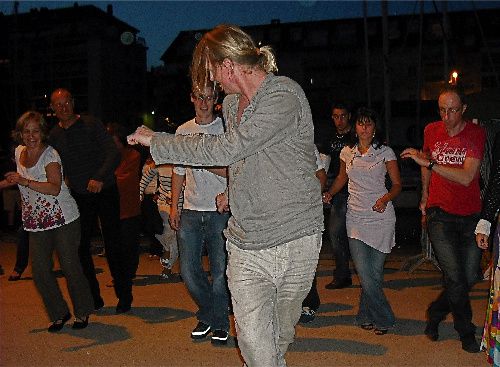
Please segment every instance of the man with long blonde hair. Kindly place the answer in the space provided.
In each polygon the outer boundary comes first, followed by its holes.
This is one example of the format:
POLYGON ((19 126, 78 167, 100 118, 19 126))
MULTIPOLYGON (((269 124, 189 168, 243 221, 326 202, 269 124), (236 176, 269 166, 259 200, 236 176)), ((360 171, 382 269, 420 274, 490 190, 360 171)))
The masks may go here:
POLYGON ((227 239, 228 261, 227 272, 237 330, 238 345, 247 366, 285 366, 285 354, 294 337, 296 324, 300 317, 302 301, 310 289, 319 256, 323 226, 320 181, 315 177, 316 166, 313 124, 309 104, 301 87, 289 78, 273 75, 277 70, 274 54, 269 47, 257 47, 251 37, 236 26, 220 25, 204 35, 195 49, 191 69, 193 86, 203 90, 211 80, 219 83, 227 95, 223 103, 223 112, 228 131, 218 136, 175 136, 154 132, 142 126, 128 138, 130 142, 151 146, 151 153, 157 163, 173 162, 177 164, 230 167, 227 195, 218 196, 219 208, 230 206, 232 216, 224 233, 227 239))

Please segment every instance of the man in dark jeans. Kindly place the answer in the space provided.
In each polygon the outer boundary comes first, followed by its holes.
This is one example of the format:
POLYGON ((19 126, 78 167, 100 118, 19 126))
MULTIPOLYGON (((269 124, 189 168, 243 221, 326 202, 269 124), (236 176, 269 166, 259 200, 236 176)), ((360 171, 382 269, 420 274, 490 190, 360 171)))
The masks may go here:
POLYGON ((472 310, 469 296, 469 292, 478 279, 481 250, 476 246, 474 230, 479 218, 481 207, 479 176, 479 170, 484 151, 485 133, 482 128, 462 118, 467 107, 463 92, 459 87, 447 86, 440 94, 438 101, 438 110, 442 120, 426 125, 424 132, 424 143, 422 152, 412 148, 405 149, 400 156, 411 159, 421 166, 422 184, 422 195, 420 206, 422 213, 426 218, 429 237, 439 264, 443 272, 443 283, 444 289, 435 301, 430 304, 427 311, 427 324, 424 332, 431 341, 437 341, 439 337, 439 324, 451 311, 454 321, 454 327, 460 337, 463 350, 471 353, 480 352, 480 347, 475 338, 475 326, 472 322, 472 310))
MULTIPOLYGON (((332 198, 331 203, 328 231, 330 239, 333 249, 335 261, 334 279, 324 287, 327 289, 340 289, 352 285, 352 281, 349 266, 349 258, 350 256, 346 230, 347 190, 347 184, 343 189, 332 198)), ((350 122, 351 115, 346 105, 342 103, 335 103, 332 107, 332 117, 335 127, 335 133, 330 143, 328 148, 331 159, 330 165, 328 171, 328 187, 333 183, 339 172, 340 162, 340 152, 349 140, 351 127, 350 122)))
POLYGON ((132 299, 131 291, 127 285, 130 279, 120 271, 123 257, 120 241, 119 196, 114 173, 120 162, 120 155, 111 137, 100 122, 89 117, 83 117, 74 113, 74 102, 71 93, 64 89, 56 89, 51 96, 51 107, 59 120, 50 133, 49 142, 58 152, 61 156, 65 179, 78 205, 81 222, 81 241, 79 249, 80 260, 85 274, 89 282, 96 310, 102 308, 104 304, 100 291, 90 250, 92 230, 98 216, 100 221, 106 254, 107 261, 113 278, 116 295, 119 299, 116 311, 119 313, 129 310, 132 299))

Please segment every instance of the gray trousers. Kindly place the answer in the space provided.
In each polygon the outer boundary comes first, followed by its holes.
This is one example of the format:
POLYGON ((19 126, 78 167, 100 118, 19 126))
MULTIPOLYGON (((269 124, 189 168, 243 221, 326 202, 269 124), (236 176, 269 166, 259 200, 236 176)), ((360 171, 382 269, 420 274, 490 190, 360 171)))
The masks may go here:
POLYGON ((32 268, 34 283, 41 296, 51 322, 64 317, 69 311, 68 306, 62 295, 59 285, 53 270, 53 256, 54 248, 57 253, 60 265, 66 279, 68 289, 73 305, 75 317, 84 318, 93 312, 94 308, 93 300, 87 280, 83 273, 78 254, 78 250, 80 243, 80 220, 78 219, 70 223, 57 228, 38 232, 30 232, 30 245, 32 252, 32 268))
POLYGON ((284 356, 289 346, 294 341, 295 327, 300 317, 303 301, 310 289, 317 265, 321 246, 321 234, 316 234, 298 239, 275 247, 263 250, 242 250, 229 241, 227 242, 228 258, 227 276, 233 304, 238 343, 245 364, 250 367, 281 367, 286 365, 284 356))

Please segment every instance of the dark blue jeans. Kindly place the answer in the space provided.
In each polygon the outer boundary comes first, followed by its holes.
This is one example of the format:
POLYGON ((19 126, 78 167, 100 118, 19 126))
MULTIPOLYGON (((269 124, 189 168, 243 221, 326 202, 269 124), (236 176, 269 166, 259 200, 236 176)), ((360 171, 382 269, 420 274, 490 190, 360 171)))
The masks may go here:
POLYGON ((182 210, 180 225, 177 237, 180 253, 181 276, 189 292, 199 309, 197 313, 197 319, 209 325, 214 329, 229 331, 228 307, 229 303, 229 298, 226 275, 227 254, 225 247, 225 240, 222 231, 226 228, 229 214, 221 214, 215 211, 204 211, 182 210), (205 244, 210 264, 211 282, 203 268, 202 261, 202 253, 205 244))
POLYGON ((341 192, 334 196, 331 202, 331 205, 329 221, 329 231, 330 241, 332 245, 334 254, 336 267, 334 271, 334 275, 335 281, 340 282, 346 279, 351 279, 351 274, 349 268, 349 259, 350 255, 349 250, 349 245, 347 237, 346 226, 347 194, 343 192, 341 192))
POLYGON ((443 273, 443 281, 444 289, 437 299, 431 303, 428 309, 428 321, 437 323, 446 318, 447 314, 451 312, 453 316, 455 328, 461 337, 475 333, 475 327, 472 321, 472 312, 469 295, 470 290, 478 279, 481 251, 476 245, 475 240, 474 230, 479 218, 478 214, 466 216, 461 216, 450 214, 438 208, 428 208, 427 213, 427 226, 430 240, 436 257, 443 273))

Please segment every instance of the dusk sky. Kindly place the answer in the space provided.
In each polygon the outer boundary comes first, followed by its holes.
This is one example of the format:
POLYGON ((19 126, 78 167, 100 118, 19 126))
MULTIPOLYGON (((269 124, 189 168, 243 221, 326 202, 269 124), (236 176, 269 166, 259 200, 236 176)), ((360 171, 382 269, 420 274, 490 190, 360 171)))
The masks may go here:
MULTIPOLYGON (((362 1, 356 1, 175 1, 77 1, 81 5, 93 4, 105 11, 107 4, 112 4, 114 16, 140 30, 139 36, 144 38, 148 47, 148 66, 157 66, 162 64, 160 57, 179 33, 184 30, 201 29, 208 29, 220 23, 230 23, 242 26, 268 24, 273 19, 278 19, 282 22, 289 22, 358 17, 362 16, 362 1)), ((46 7, 51 9, 56 8, 73 6, 74 1, 20 1, 19 12, 27 12, 32 8, 46 7)), ((410 14, 418 11, 418 1, 389 1, 389 9, 390 15, 401 14, 410 14)), ((448 1, 448 11, 473 9, 471 1, 448 1)), ((368 16, 375 16, 380 15, 381 1, 368 1, 368 16)), ((476 8, 500 8, 500 1, 475 1, 476 8)), ((0 11, 6 14, 12 14, 14 1, 0 1, 0 11)), ((426 11, 434 11, 432 1, 425 1, 426 11)), ((438 7, 442 6, 442 2, 436 1, 438 7)))

